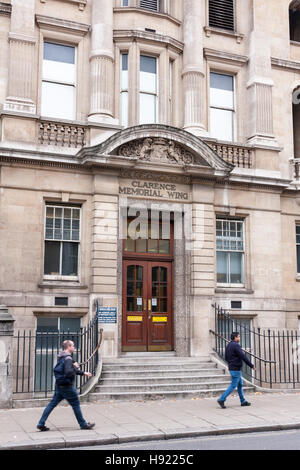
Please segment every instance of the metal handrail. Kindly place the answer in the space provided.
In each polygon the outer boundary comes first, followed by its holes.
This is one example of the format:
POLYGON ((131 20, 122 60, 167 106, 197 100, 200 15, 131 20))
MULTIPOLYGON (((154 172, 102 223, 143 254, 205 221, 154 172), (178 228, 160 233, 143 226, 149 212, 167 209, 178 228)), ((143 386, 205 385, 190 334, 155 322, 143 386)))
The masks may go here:
MULTIPOLYGON (((276 364, 278 362, 274 361, 266 360, 258 356, 257 356, 249 351, 248 351, 243 348, 241 348, 244 352, 252 356, 257 359, 257 360, 262 361, 266 363, 272 363, 276 364)), ((212 330, 209 330, 210 332, 211 333, 225 341, 226 343, 230 343, 230 341, 226 339, 226 338, 221 335, 217 333, 212 330)))
POLYGON ((88 363, 94 356, 100 347, 103 339, 103 329, 100 329, 100 335, 98 343, 95 349, 89 358, 85 361, 81 363, 79 363, 79 366, 82 366, 88 363))

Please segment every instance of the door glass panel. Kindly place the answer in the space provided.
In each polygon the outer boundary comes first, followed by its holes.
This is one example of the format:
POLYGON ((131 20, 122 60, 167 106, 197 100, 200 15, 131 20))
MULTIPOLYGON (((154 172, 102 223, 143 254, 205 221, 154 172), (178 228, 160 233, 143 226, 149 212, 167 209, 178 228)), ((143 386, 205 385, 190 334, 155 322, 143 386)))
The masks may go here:
POLYGON ((152 312, 167 312, 167 268, 159 266, 161 267, 153 267, 152 270, 152 312))
POLYGON ((151 253, 158 253, 158 240, 154 240, 156 239, 152 240, 148 240, 148 252, 151 253))
POLYGON ((147 252, 147 240, 145 239, 137 239, 136 242, 136 252, 143 253, 147 252))
POLYGON ((159 253, 164 254, 169 254, 170 252, 170 241, 168 240, 160 240, 159 247, 159 253))
POLYGON ((127 311, 131 312, 142 311, 144 306, 140 304, 143 302, 138 301, 137 298, 143 298, 143 266, 132 265, 127 267, 127 289, 126 287, 127 298, 126 305, 127 311))

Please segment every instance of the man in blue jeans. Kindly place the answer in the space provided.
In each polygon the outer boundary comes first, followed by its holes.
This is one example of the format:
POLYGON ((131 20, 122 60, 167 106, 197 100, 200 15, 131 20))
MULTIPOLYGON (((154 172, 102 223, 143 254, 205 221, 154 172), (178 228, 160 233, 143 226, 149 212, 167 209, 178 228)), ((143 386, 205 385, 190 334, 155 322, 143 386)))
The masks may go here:
POLYGON ((242 374, 241 370, 243 361, 254 370, 254 365, 249 361, 242 349, 239 343, 240 339, 240 335, 239 332, 233 332, 231 335, 231 342, 227 345, 225 353, 225 359, 228 363, 229 371, 231 375, 232 381, 228 388, 217 401, 221 408, 225 409, 226 407, 224 403, 229 394, 232 393, 235 388, 237 388, 239 396, 241 402, 241 406, 250 406, 251 404, 245 398, 243 392, 243 385, 242 374))
POLYGON ((56 382, 54 396, 45 409, 36 427, 41 431, 47 431, 50 429, 44 425, 49 415, 58 404, 65 398, 72 407, 76 418, 81 429, 92 429, 95 424, 93 423, 87 423, 83 417, 80 406, 80 403, 77 391, 74 385, 76 375, 85 375, 91 378, 92 374, 89 372, 84 372, 79 369, 78 363, 72 361, 72 355, 75 349, 74 342, 70 340, 65 340, 62 345, 64 350, 58 355, 58 360, 64 360, 64 375, 69 383, 68 385, 58 385, 56 382))

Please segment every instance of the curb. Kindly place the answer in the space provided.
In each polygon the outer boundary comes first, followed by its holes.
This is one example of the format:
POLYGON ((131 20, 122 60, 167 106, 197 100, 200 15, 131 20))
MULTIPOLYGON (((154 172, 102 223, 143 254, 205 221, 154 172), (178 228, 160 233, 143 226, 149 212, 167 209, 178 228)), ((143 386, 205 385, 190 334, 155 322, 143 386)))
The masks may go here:
POLYGON ((82 438, 78 437, 65 439, 63 438, 58 438, 51 440, 39 440, 27 441, 16 443, 9 442, 0 446, 0 450, 35 450, 58 449, 77 447, 84 447, 114 444, 120 444, 132 442, 139 442, 197 437, 214 436, 233 434, 242 434, 258 432, 278 431, 300 429, 300 423, 287 423, 285 424, 279 424, 259 425, 239 427, 221 427, 213 429, 209 428, 202 429, 196 428, 188 428, 177 429, 170 431, 162 429, 152 433, 120 434, 103 435, 102 437, 82 438))

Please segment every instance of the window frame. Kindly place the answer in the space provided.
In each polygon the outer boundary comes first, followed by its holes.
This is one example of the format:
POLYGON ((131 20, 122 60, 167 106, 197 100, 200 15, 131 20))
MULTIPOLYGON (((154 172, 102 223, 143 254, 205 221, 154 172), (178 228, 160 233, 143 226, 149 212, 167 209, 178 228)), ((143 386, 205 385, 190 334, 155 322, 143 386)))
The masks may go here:
POLYGON ((210 77, 208 86, 209 94, 209 127, 210 137, 215 140, 222 142, 228 142, 232 143, 236 142, 237 138, 237 120, 236 111, 237 105, 236 107, 237 102, 236 85, 236 74, 232 72, 228 71, 221 71, 213 68, 209 70, 209 77, 210 77), (232 78, 233 84, 233 89, 232 93, 233 97, 233 106, 232 108, 220 106, 216 106, 211 104, 211 74, 215 74, 219 75, 228 76, 232 78), (216 137, 211 134, 212 126, 212 121, 211 110, 214 109, 231 112, 231 116, 232 136, 231 140, 226 140, 216 137))
POLYGON ((56 120, 67 121, 76 121, 77 113, 77 101, 78 79, 78 44, 72 44, 51 38, 44 37, 42 41, 42 49, 41 72, 41 100, 40 104, 41 110, 41 116, 47 118, 56 120), (54 45, 70 47, 74 49, 74 82, 61 80, 56 80, 49 78, 44 78, 44 47, 45 43, 49 43, 54 45), (72 117, 58 116, 54 116, 50 114, 43 112, 43 103, 44 99, 43 84, 45 83, 49 83, 54 85, 72 87, 73 91, 73 113, 72 117))
POLYGON ((300 251, 300 240, 298 244, 297 239, 297 235, 299 235, 299 241, 300 239, 300 222, 297 222, 297 220, 295 225, 296 245, 296 267, 297 277, 299 280, 300 276, 300 254, 299 257, 299 262, 298 259, 298 245, 300 251), (297 234, 297 227, 299 227, 299 234, 297 234))
POLYGON ((43 280, 60 280, 79 281, 80 276, 81 264, 81 248, 82 226, 82 206, 75 204, 62 204, 55 202, 45 202, 44 207, 44 221, 43 256, 43 280), (79 240, 64 240, 46 239, 46 221, 47 207, 73 209, 79 209, 79 240), (62 275, 62 261, 63 251, 62 247, 65 242, 75 243, 78 245, 77 260, 77 275, 62 275), (59 274, 45 274, 45 266, 46 244, 47 241, 51 242, 57 242, 60 244, 59 267, 59 274))
POLYGON ((159 57, 154 54, 146 53, 141 50, 139 54, 138 75, 138 82, 139 86, 138 97, 138 125, 147 124, 157 124, 159 121, 159 65, 160 67, 159 61, 159 57), (156 73, 155 75, 156 79, 156 93, 148 92, 141 89, 141 66, 140 68, 141 61, 141 57, 148 57, 156 60, 156 73), (155 97, 155 121, 152 123, 141 123, 141 115, 140 111, 141 107, 141 95, 145 95, 155 97))
MULTIPOLYGON (((240 288, 245 288, 246 284, 245 280, 246 274, 245 264, 246 254, 246 242, 245 219, 241 217, 237 217, 233 218, 221 216, 217 216, 216 219, 215 233, 216 235, 216 283, 217 287, 240 288), (241 277, 243 282, 239 283, 227 282, 226 283, 222 282, 218 282, 218 268, 217 266, 218 252, 225 253, 241 253, 241 277), (217 222, 226 222, 230 223, 231 222, 242 223, 242 230, 243 239, 242 237, 243 249, 241 250, 233 250, 229 247, 228 249, 218 249, 217 244, 217 222)), ((231 281, 230 256, 228 256, 227 267, 227 271, 230 277, 229 281, 231 281)), ((230 242, 230 234, 228 239, 230 242)))
POLYGON ((121 51, 120 54, 120 111, 119 109, 120 117, 120 124, 125 127, 128 127, 129 123, 129 51, 121 51), (122 76, 123 72, 123 56, 127 54, 127 88, 123 88, 122 85, 123 80, 122 76), (125 97, 127 93, 127 109, 126 121, 124 124, 123 117, 123 95, 125 95, 125 97))

